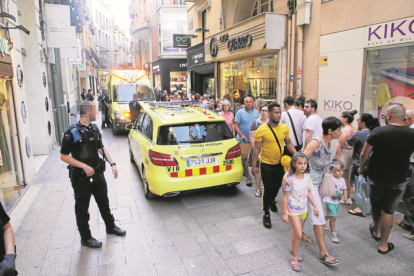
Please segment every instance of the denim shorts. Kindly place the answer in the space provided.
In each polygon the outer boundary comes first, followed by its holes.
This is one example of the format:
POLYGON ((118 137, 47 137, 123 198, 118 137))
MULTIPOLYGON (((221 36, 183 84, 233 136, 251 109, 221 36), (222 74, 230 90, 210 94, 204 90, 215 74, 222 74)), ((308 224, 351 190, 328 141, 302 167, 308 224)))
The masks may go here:
POLYGON ((375 182, 371 180, 370 183, 371 192, 370 195, 370 201, 373 208, 374 209, 380 208, 384 212, 391 215, 395 212, 404 193, 406 186, 409 181, 404 182, 399 184, 393 185, 375 182))

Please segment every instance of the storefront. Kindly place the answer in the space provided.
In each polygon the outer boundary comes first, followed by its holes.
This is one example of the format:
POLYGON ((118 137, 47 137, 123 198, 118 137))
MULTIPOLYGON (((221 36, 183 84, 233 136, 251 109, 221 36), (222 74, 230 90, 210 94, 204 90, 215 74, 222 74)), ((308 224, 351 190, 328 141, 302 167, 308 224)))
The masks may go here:
POLYGON ((318 97, 320 105, 324 103, 321 112, 323 117, 330 116, 339 116, 339 112, 355 109, 362 113, 369 113, 380 119, 380 124, 384 126, 385 110, 391 103, 401 103, 407 108, 414 108, 414 17, 393 21, 323 36, 321 38, 321 56, 319 86, 319 93, 318 97))
POLYGON ((153 86, 162 88, 160 90, 166 90, 170 93, 174 93, 177 91, 186 91, 187 87, 187 78, 186 74, 187 68, 187 59, 158 59, 152 63, 153 86))
POLYGON ((190 90, 200 94, 200 95, 209 94, 211 98, 217 98, 216 92, 216 88, 214 74, 215 64, 214 62, 208 63, 205 62, 205 55, 204 50, 205 46, 204 42, 187 49, 188 78, 187 85, 190 90))
MULTIPOLYGON (((12 81, 17 81, 16 86, 21 87, 24 82, 23 70, 21 65, 17 65, 15 73, 13 69, 10 50, 8 42, 4 37, 4 32, 1 32, 0 39, 1 48, 0 63, 0 201, 6 211, 9 212, 23 192, 24 184, 23 168, 22 163, 21 149, 19 145, 20 139, 17 124, 16 113, 21 112, 22 123, 26 122, 26 105, 24 101, 16 103, 13 88, 12 81), (18 105, 20 109, 16 110, 18 105)), ((30 151, 28 155, 29 158, 31 154, 30 139, 27 137, 28 146, 30 151)))
POLYGON ((283 66, 287 62, 283 60, 285 56, 286 41, 287 15, 271 13, 263 13, 206 38, 205 45, 205 62, 218 62, 216 82, 217 97, 222 99, 228 96, 231 100, 233 109, 238 107, 240 98, 247 95, 251 95, 257 98, 261 98, 267 101, 281 101, 283 91, 281 91, 283 77, 285 73, 283 66))

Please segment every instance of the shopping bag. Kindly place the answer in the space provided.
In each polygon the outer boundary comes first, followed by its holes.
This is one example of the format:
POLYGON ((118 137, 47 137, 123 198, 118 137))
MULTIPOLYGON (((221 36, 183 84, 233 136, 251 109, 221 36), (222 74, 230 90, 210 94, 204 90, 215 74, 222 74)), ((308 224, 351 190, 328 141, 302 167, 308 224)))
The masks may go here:
POLYGON ((372 207, 370 201, 369 194, 370 196, 370 186, 366 179, 366 178, 361 175, 359 176, 355 176, 355 181, 356 189, 355 196, 356 206, 360 208, 364 217, 368 214, 371 213, 372 207))

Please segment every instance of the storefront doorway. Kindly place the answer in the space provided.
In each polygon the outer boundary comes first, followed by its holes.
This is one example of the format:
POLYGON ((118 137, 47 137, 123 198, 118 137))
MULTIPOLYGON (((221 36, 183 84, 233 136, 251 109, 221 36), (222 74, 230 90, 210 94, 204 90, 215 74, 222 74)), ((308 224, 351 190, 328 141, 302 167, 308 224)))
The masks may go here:
POLYGON ((21 170, 22 166, 21 163, 17 131, 15 117, 15 113, 12 94, 11 81, 9 80, 0 79, 0 201, 7 213, 12 207, 20 196, 22 194, 23 174, 21 170))
POLYGON ((207 94, 211 97, 210 98, 216 99, 215 84, 215 82, 214 77, 203 77, 202 80, 202 86, 203 84, 202 91, 202 95, 207 94))

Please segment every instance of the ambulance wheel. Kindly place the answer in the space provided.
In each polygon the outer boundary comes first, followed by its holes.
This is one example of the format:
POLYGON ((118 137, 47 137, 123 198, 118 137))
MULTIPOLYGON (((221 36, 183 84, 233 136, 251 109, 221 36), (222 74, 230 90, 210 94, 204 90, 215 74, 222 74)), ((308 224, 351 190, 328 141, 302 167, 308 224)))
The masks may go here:
POLYGON ((118 132, 115 128, 115 124, 113 122, 111 125, 113 135, 115 136, 119 134, 119 130, 118 132))

